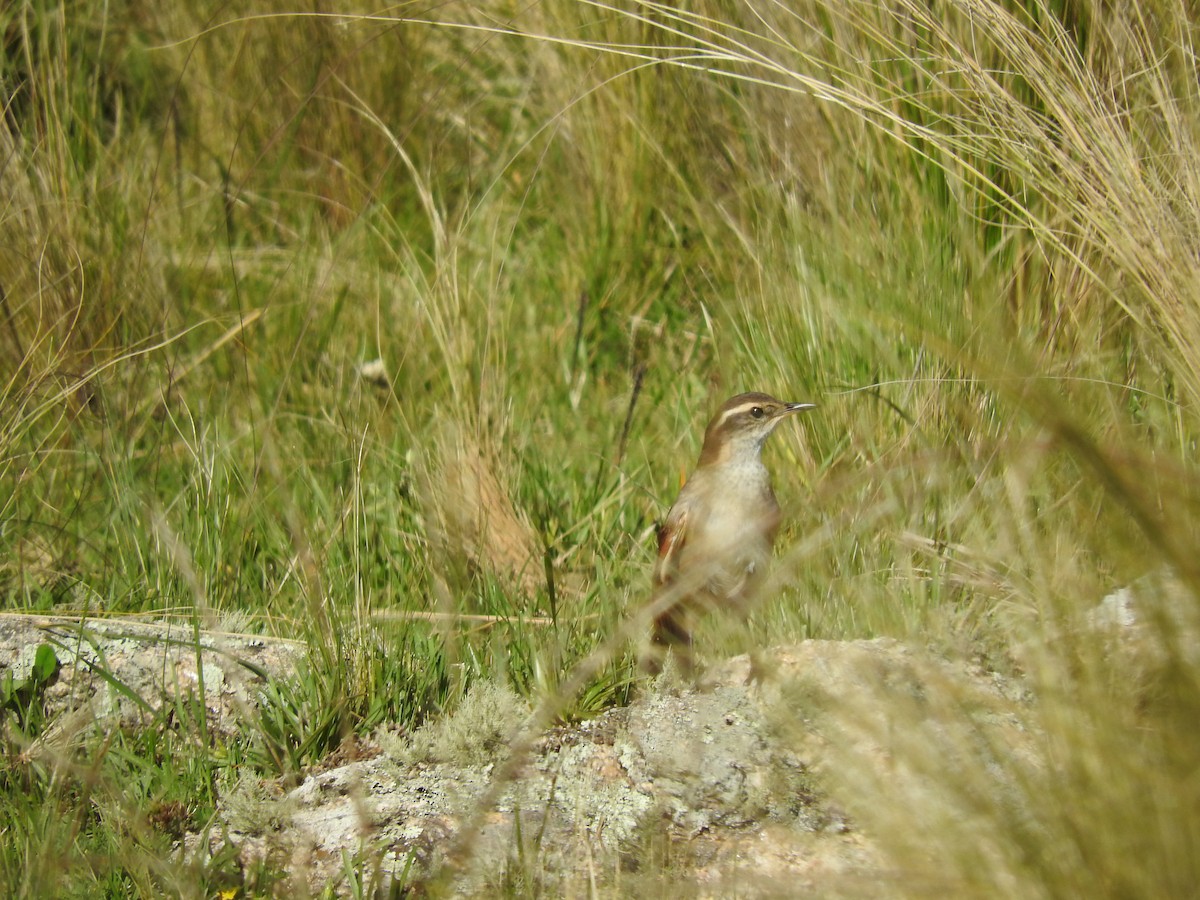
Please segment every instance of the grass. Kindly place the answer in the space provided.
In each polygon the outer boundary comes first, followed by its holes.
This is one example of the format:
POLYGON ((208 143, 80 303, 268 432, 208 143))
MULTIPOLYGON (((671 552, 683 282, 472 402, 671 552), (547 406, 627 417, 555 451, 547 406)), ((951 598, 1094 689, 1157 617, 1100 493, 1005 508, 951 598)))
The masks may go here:
MULTIPOLYGON (((702 634, 702 650, 714 657, 766 641, 895 635, 1027 674, 1040 698, 1041 767, 1002 763, 1027 816, 978 801, 978 771, 942 786, 940 816, 906 827, 904 797, 860 810, 919 894, 931 846, 953 892, 1170 894, 1194 885, 1194 660, 1187 650, 1197 586, 1194 445, 1200 320, 1194 298, 1200 180, 1192 146, 1198 115, 1189 11, 1162 2, 1116 11, 1093 4, 962 4, 580 3, 303 15, 276 3, 254 15, 116 6, 84 16, 34 0, 2 11, 0 186, 0 589, 5 609, 111 614, 169 611, 204 625, 235 614, 252 629, 306 640, 312 658, 296 685, 280 686, 260 721, 229 747, 198 740, 194 716, 158 735, 96 738, 61 780, 39 766, 5 768, 3 874, 12 894, 153 892, 183 883, 218 888, 239 877, 232 859, 190 882, 151 825, 172 802, 202 826, 229 757, 268 775, 293 776, 355 732, 389 722, 412 728, 459 703, 474 684, 500 683, 568 718, 628 700, 636 671, 620 625, 645 594, 654 526, 695 457, 705 417, 726 395, 754 388, 820 403, 820 413, 776 437, 768 453, 787 516, 774 592, 743 634, 702 634), (1077 623, 1112 588, 1168 572, 1181 584, 1181 614, 1146 603, 1167 656, 1118 669, 1077 623), (167 752, 186 777, 155 784, 150 762, 167 752), (992 851, 957 837, 955 816, 970 816, 992 851), (128 806, 117 788, 140 771, 148 780, 128 806), (386 382, 359 377, 360 364, 382 359, 386 382), (139 825, 119 834, 105 808, 139 825)), ((5 708, 5 756, 19 755, 43 726, 5 708)))

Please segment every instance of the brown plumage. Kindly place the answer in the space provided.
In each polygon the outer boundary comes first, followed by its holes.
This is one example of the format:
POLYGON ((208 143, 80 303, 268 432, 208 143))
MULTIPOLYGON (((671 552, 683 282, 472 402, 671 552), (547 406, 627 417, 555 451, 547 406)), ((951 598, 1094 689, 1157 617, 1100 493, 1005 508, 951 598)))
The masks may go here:
POLYGON ((762 393, 742 393, 725 402, 709 422, 696 470, 684 486, 658 531, 659 553, 653 577, 655 615, 652 628, 650 650, 643 663, 650 672, 658 672, 668 649, 674 653, 684 674, 692 672, 691 636, 699 616, 715 607, 728 607, 746 613, 751 600, 765 574, 780 521, 780 512, 761 453, 765 441, 785 415, 814 407, 810 404, 785 403, 762 393))

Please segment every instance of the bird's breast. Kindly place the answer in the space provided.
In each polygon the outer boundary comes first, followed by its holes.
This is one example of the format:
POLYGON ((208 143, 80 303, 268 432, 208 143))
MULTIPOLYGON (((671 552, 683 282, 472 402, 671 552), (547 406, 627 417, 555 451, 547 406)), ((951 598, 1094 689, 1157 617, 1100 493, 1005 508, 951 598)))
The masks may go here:
POLYGON ((715 505, 705 520, 699 524, 689 543, 694 554, 702 558, 711 557, 735 565, 737 560, 744 558, 751 561, 770 554, 773 533, 778 512, 765 503, 751 505, 737 504, 715 505))
POLYGON ((695 493, 688 501, 694 513, 688 516, 687 534, 680 560, 680 570, 684 577, 694 582, 695 588, 719 600, 736 601, 742 599, 765 572, 770 560, 774 535, 778 523, 779 511, 764 468, 759 472, 706 472, 705 476, 719 480, 694 484, 695 493))

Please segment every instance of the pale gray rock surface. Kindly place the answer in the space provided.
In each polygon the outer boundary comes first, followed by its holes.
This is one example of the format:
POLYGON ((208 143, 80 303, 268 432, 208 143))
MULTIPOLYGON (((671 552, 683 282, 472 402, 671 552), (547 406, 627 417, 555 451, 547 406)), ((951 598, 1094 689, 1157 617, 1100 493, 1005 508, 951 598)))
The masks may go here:
MULTIPOLYGON (((654 682, 629 706, 540 734, 508 784, 496 785, 511 742, 529 718, 529 706, 502 687, 478 685, 455 713, 405 735, 384 731, 312 771, 294 788, 250 773, 224 787, 215 822, 183 839, 186 854, 203 855, 234 845, 248 870, 265 858, 290 870, 296 892, 354 893, 347 872, 367 873, 374 889, 436 881, 449 893, 485 896, 524 885, 550 895, 798 896, 857 896, 886 884, 886 863, 872 840, 831 797, 838 780, 870 769, 920 798, 920 785, 896 763, 892 717, 902 706, 912 722, 925 718, 935 737, 967 709, 970 728, 983 729, 1017 754, 1027 741, 1019 710, 1030 701, 1020 684, 961 662, 949 662, 889 640, 845 642, 811 641, 767 653, 766 682, 749 685, 750 663, 744 656, 712 668, 698 687, 654 682), (485 810, 480 798, 499 797, 485 810)), ((27 671, 39 644, 51 642, 61 666, 47 692, 55 712, 77 735, 84 730, 136 725, 149 714, 127 695, 133 691, 152 707, 184 697, 202 699, 212 727, 230 735, 252 713, 265 676, 286 679, 306 653, 300 643, 207 633, 172 625, 0 616, 0 670, 27 671)))

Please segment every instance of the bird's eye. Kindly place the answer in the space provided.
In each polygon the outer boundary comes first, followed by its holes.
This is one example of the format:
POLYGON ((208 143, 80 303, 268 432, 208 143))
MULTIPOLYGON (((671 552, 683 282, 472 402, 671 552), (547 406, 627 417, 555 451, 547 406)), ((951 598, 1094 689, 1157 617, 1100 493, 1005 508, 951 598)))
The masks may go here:
POLYGON ((761 419, 765 414, 763 408, 756 406, 751 408, 750 413, 751 416, 756 419, 761 419))

